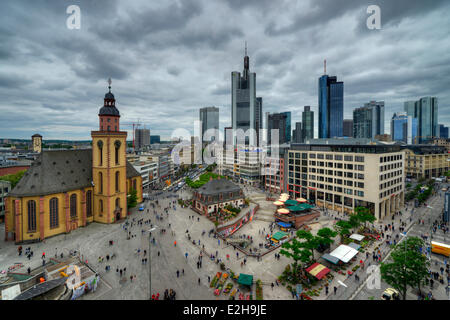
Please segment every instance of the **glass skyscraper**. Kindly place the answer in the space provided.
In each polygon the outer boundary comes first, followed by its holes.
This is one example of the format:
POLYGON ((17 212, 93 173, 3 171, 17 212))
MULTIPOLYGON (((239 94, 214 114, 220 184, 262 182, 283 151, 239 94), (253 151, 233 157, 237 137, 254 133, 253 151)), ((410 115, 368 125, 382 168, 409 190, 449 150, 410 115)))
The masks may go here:
POLYGON ((310 110, 310 106, 304 106, 304 110, 302 114, 302 140, 309 139, 314 139, 314 112, 310 110))
POLYGON ((439 137, 442 138, 448 138, 449 136, 449 128, 444 126, 443 124, 439 124, 439 137))
POLYGON ((418 127, 417 140, 415 143, 422 143, 426 141, 435 137, 439 137, 438 116, 438 101, 436 97, 424 97, 416 101, 408 101, 404 103, 404 110, 408 116, 412 116, 413 118, 417 118, 417 125, 418 127))
POLYGON ((366 103, 364 107, 358 108, 353 111, 353 137, 358 138, 363 138, 374 139, 376 135, 380 135, 384 134, 384 101, 377 102, 372 100, 370 103, 366 103))
POLYGON ((281 114, 287 115, 286 116, 286 125, 285 132, 286 142, 290 142, 291 140, 291 133, 292 129, 291 122, 291 112, 282 112, 281 114))
POLYGON ((256 96, 256 74, 249 71, 249 58, 245 50, 244 65, 244 69, 242 75, 239 72, 235 71, 231 73, 231 85, 232 89, 231 102, 231 114, 233 133, 233 141, 236 142, 236 130, 241 129, 245 132, 250 129, 255 129, 255 134, 245 138, 245 143, 248 144, 257 145, 259 133, 262 128, 262 98, 256 96))
POLYGON ((319 138, 324 138, 343 137, 343 82, 338 82, 336 76, 329 76, 325 74, 319 78, 318 87, 319 95, 318 99, 319 107, 319 138))
POLYGON ((416 139, 417 133, 417 118, 414 118, 406 113, 394 113, 391 122, 391 136, 393 141, 402 141, 408 144, 413 144, 416 139))
POLYGON ((284 112, 282 113, 277 113, 269 114, 267 119, 268 123, 267 125, 268 133, 267 131, 268 137, 268 144, 282 144, 288 142, 288 132, 289 134, 289 140, 290 138, 291 127, 290 123, 291 117, 291 112, 284 112), (273 141, 271 129, 278 129, 279 131, 278 136, 279 134, 279 141, 273 141), (288 126, 290 127, 288 131, 288 126), (288 123, 289 120, 289 124, 288 123))
POLYGON ((215 137, 210 137, 212 138, 207 140, 207 141, 211 141, 216 140, 220 137, 218 137, 219 123, 219 108, 212 106, 213 107, 209 107, 201 108, 199 111, 199 119, 202 123, 201 141, 204 142, 203 137, 206 131, 210 129, 212 129, 216 130, 215 137))

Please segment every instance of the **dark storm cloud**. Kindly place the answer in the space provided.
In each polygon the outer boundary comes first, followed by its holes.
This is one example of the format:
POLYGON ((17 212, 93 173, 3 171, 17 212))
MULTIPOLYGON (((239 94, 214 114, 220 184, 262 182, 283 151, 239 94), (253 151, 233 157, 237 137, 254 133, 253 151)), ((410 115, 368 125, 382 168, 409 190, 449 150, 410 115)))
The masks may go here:
POLYGON ((97 114, 107 90, 106 78, 113 78, 112 90, 122 117, 123 129, 132 132, 130 123, 138 121, 150 127, 152 133, 168 138, 174 129, 183 128, 193 132, 193 121, 198 119, 198 108, 214 105, 220 107, 220 126, 230 126, 231 71, 242 72, 244 43, 247 39, 251 71, 256 73, 257 96, 263 96, 263 112, 292 111, 292 124, 300 120, 304 105, 310 105, 315 112, 317 128, 317 79, 323 72, 323 60, 328 59, 327 72, 345 83, 345 118, 351 117, 352 109, 372 100, 386 100, 386 133, 393 112, 402 111, 404 101, 431 95, 439 98, 439 120, 450 124, 450 95, 448 91, 450 76, 449 5, 444 1, 383 1, 355 0, 291 1, 287 0, 163 1, 81 1, 75 0, 53 1, 7 1, 0 1, 0 12, 5 13, 0 21, 0 137, 27 138, 38 131, 46 138, 68 138, 89 139, 90 131, 98 125, 97 114), (81 30, 66 29, 66 7, 73 4, 79 5, 81 10, 81 30), (366 25, 368 4, 380 5, 382 30, 367 30, 366 25))

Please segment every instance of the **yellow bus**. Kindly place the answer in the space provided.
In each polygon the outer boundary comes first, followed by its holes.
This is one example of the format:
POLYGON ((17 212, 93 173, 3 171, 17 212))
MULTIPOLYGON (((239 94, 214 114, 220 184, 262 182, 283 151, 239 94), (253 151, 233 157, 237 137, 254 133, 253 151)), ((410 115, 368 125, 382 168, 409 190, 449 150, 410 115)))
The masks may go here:
POLYGON ((432 246, 431 251, 434 253, 440 254, 444 255, 448 257, 450 256, 450 245, 445 244, 433 241, 431 243, 432 246))

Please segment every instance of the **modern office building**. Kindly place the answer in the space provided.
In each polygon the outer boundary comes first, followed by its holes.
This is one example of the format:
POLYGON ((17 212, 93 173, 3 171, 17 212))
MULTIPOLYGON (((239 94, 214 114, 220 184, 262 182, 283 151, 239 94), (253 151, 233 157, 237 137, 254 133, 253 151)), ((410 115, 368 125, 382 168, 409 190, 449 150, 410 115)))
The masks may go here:
POLYGON ((364 144, 354 144, 355 139, 329 140, 323 139, 321 143, 303 144, 292 144, 287 159, 287 190, 292 198, 302 197, 314 202, 318 206, 341 212, 352 213, 357 206, 367 207, 378 220, 391 216, 402 209, 404 204, 404 152, 396 145, 374 144, 370 145, 364 144))
POLYGON ((311 110, 310 106, 304 106, 304 110, 302 114, 302 141, 305 139, 313 139, 314 137, 314 112, 312 111, 311 110))
POLYGON ((417 123, 418 127, 417 132, 417 140, 412 142, 416 144, 423 143, 434 138, 439 137, 438 114, 438 101, 436 97, 424 97, 416 101, 408 101, 404 103, 404 111, 407 112, 408 116, 412 116, 413 118, 417 118, 417 123))
POLYGON ((158 135, 151 135, 150 138, 150 144, 160 143, 160 136, 158 135))
POLYGON ((375 135, 379 135, 384 134, 384 103, 382 100, 381 102, 371 101, 370 103, 366 103, 364 107, 358 108, 353 111, 353 138, 363 138, 374 139, 375 135))
POLYGON ((405 167, 406 177, 411 178, 419 179, 421 178, 430 179, 434 177, 439 177, 449 170, 449 157, 447 149, 443 146, 423 145, 408 145, 403 148, 405 152, 405 167))
POLYGON ((394 113, 391 122, 391 136, 393 141, 402 141, 407 144, 411 144, 415 141, 417 134, 417 119, 410 116, 405 112, 403 113, 394 113))
POLYGON ((343 122, 343 136, 346 137, 353 137, 353 119, 344 119, 343 122))
POLYGON ((303 143, 303 132, 302 123, 300 122, 296 122, 295 124, 295 128, 293 131, 292 142, 297 143, 303 143))
POLYGON ((219 108, 213 106, 211 107, 207 107, 199 109, 199 119, 201 122, 201 138, 202 143, 217 140, 219 139, 218 133, 219 129, 219 108), (215 130, 214 136, 209 139, 204 140, 205 134, 208 130, 215 130))
POLYGON ((232 127, 225 127, 224 130, 224 143, 227 144, 233 144, 233 132, 232 127))
POLYGON ((326 138, 343 137, 343 109, 344 105, 343 100, 343 94, 344 82, 338 82, 336 76, 329 76, 325 74, 319 78, 318 85, 318 89, 319 95, 318 99, 319 107, 319 138, 326 138))
POLYGON ((260 149, 256 147, 250 146, 243 148, 232 148, 231 150, 219 149, 217 155, 218 166, 217 166, 219 174, 231 177, 236 182, 242 183, 254 186, 259 186, 261 182, 261 167, 260 154, 259 156, 260 149))
POLYGON ((136 150, 141 150, 145 148, 146 147, 150 146, 150 129, 135 129, 135 146, 136 150))
POLYGON ((439 124, 439 137, 441 138, 445 138, 443 139, 449 138, 449 128, 443 125, 444 124, 439 124))
POLYGON ((291 112, 284 112, 282 113, 277 113, 269 114, 267 118, 268 124, 267 128, 268 130, 267 135, 268 133, 268 141, 267 141, 269 145, 274 144, 283 144, 290 141, 290 135, 291 127, 290 123, 291 117, 291 112), (272 137, 272 130, 278 130, 278 134, 279 138, 277 142, 272 137))
POLYGON ((233 140, 236 144, 236 130, 241 129, 245 132, 250 129, 254 129, 254 132, 245 138, 245 144, 249 143, 255 147, 258 143, 259 130, 262 129, 262 98, 256 96, 256 73, 249 71, 249 60, 246 47, 245 51, 244 64, 244 69, 242 74, 236 71, 231 72, 231 86, 232 90, 231 95, 231 114, 233 133, 233 140))

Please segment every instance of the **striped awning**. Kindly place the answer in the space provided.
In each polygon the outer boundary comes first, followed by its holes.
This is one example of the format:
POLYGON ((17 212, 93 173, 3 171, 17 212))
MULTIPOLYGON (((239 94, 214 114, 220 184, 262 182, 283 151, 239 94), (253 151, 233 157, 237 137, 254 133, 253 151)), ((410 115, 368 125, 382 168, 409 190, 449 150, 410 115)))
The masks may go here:
POLYGON ((330 269, 318 263, 315 263, 308 268, 305 270, 315 277, 320 280, 330 272, 330 269))

